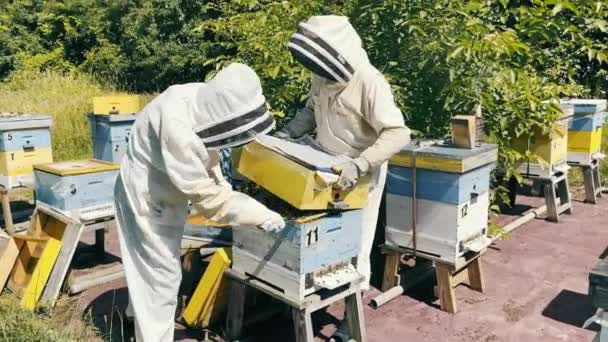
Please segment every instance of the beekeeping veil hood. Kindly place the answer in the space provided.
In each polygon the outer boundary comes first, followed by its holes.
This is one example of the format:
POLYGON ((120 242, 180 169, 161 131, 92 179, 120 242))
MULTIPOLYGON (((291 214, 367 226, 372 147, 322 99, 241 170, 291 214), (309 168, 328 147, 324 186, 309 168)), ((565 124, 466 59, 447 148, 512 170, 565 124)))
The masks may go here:
POLYGON ((367 55, 362 46, 361 39, 346 17, 342 16, 314 16, 306 21, 300 23, 288 46, 293 56, 307 68, 315 74, 324 78, 344 84, 351 80, 358 66, 363 62, 368 61, 367 55))
POLYGON ((244 64, 234 63, 222 70, 198 92, 194 114, 195 132, 202 140, 207 149, 213 150, 245 144, 255 139, 258 135, 265 134, 274 128, 275 122, 267 107, 260 80, 254 71, 244 64))

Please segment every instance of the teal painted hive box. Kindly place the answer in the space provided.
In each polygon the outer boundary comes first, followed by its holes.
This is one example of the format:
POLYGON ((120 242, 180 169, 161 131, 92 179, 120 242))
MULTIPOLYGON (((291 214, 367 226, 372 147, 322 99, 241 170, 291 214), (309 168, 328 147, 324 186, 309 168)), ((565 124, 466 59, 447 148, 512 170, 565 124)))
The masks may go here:
POLYGON ((36 197, 37 201, 77 219, 86 220, 113 215, 114 189, 115 181, 119 171, 119 165, 99 160, 85 160, 81 161, 71 161, 37 165, 34 170, 36 197))
POLYGON ((256 278, 281 290, 290 298, 300 301, 307 295, 324 288, 332 289, 341 286, 359 278, 359 274, 355 271, 356 259, 360 249, 361 229, 361 209, 341 212, 320 214, 287 221, 287 227, 278 233, 269 233, 256 228, 233 228, 233 269, 256 278))
POLYGON ((126 152, 133 124, 136 119, 136 114, 106 115, 102 115, 88 114, 91 131, 93 146, 93 154, 95 159, 119 163, 126 152))
POLYGON ((392 246, 413 249, 413 215, 416 214, 416 249, 453 265, 459 257, 469 251, 479 251, 488 246, 487 232, 489 200, 490 176, 497 159, 497 145, 488 144, 472 149, 463 149, 445 145, 435 145, 420 147, 413 144, 407 146, 390 161, 387 179, 386 198, 386 225, 385 244, 392 246), (416 184, 415 195, 416 213, 412 212, 414 207, 413 166, 415 164, 416 184), (415 149, 415 163, 412 156, 415 149))

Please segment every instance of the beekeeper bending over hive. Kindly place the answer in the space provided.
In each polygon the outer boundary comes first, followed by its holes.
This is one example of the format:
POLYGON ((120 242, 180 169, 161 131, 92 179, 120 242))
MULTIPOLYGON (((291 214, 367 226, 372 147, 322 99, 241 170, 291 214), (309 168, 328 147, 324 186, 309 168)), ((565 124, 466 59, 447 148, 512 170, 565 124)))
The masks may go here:
POLYGON ((146 106, 137 117, 126 155, 122 160, 121 171, 115 186, 115 201, 122 258, 129 290, 130 308, 135 317, 135 332, 137 341, 173 341, 175 315, 178 290, 181 280, 180 245, 190 200, 199 213, 211 220, 232 225, 259 227, 266 230, 281 230, 285 224, 281 216, 244 194, 233 191, 222 175, 219 162, 218 149, 244 144, 273 129, 274 120, 267 110, 259 79, 253 70, 243 64, 232 64, 220 72, 208 83, 195 83, 171 86, 146 106))
POLYGON ((300 23, 288 46, 293 56, 313 73, 307 105, 281 130, 274 135, 280 138, 297 138, 315 129, 318 143, 330 153, 349 156, 353 160, 332 168, 341 174, 336 186, 342 189, 350 189, 364 174, 370 174, 372 179, 368 201, 363 213, 362 232, 362 245, 357 267, 359 272, 366 276, 364 289, 369 288, 370 270, 370 256, 387 169, 387 161, 410 141, 410 132, 404 123, 402 114, 395 104, 389 84, 378 70, 371 65, 358 35, 345 16, 315 16, 304 22, 300 23))

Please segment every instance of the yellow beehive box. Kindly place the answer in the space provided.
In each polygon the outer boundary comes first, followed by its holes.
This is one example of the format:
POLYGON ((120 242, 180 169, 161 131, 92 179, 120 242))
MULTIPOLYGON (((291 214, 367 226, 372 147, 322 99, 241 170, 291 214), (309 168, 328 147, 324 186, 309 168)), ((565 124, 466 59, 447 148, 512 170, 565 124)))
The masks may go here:
POLYGON ((256 142, 253 142, 243 147, 238 157, 238 172, 296 208, 302 210, 324 210, 334 208, 358 209, 366 206, 369 187, 369 176, 362 177, 354 188, 348 191, 334 190, 331 185, 327 185, 317 174, 317 172, 270 149, 256 142))
POLYGON ((113 96, 93 97, 93 113, 97 115, 122 114, 133 114, 139 112, 142 106, 140 97, 136 95, 117 95, 113 96))
POLYGON ((53 160, 51 147, 44 148, 38 148, 24 149, 7 152, 0 152, 0 174, 7 176, 15 176, 33 172, 33 166, 37 164, 51 163, 53 160))
POLYGON ((584 153, 591 154, 600 151, 601 145, 602 132, 602 128, 599 127, 592 131, 569 131, 568 142, 568 152, 584 153))
POLYGON ((561 121, 556 124, 557 125, 549 134, 543 134, 542 130, 538 128, 534 128, 530 134, 525 134, 514 140, 512 145, 514 149, 521 153, 524 153, 529 150, 529 151, 549 164, 559 163, 565 160, 567 154, 568 138, 567 123, 562 121, 561 121))

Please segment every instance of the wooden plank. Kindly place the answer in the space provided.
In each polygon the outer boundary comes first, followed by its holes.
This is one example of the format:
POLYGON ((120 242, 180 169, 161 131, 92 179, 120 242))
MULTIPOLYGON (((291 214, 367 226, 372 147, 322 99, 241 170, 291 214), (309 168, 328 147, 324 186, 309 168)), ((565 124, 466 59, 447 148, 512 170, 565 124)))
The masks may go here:
POLYGON ((19 298, 22 298, 40 256, 44 249, 44 243, 27 242, 26 240, 21 249, 10 277, 7 283, 7 287, 19 298))
POLYGON ((226 333, 228 341, 236 341, 241 337, 243 324, 246 289, 246 285, 239 281, 233 281, 231 284, 230 298, 228 308, 228 312, 226 322, 226 333))
POLYGON ((450 278, 450 284, 453 288, 459 285, 459 284, 466 283, 469 281, 469 277, 468 266, 464 268, 453 274, 450 278))
POLYGON ((484 280, 481 263, 481 258, 478 258, 469 264, 468 269, 469 281, 471 288, 477 291, 482 292, 484 291, 484 280))
POLYGON ((62 245, 61 250, 46 287, 43 293, 39 304, 44 307, 52 308, 58 298, 71 264, 74 255, 78 245, 83 228, 83 225, 78 223, 70 223, 67 226, 62 239, 62 245))
POLYGON ((452 285, 451 276, 451 270, 449 266, 437 262, 436 267, 436 272, 439 295, 441 310, 445 311, 449 313, 454 313, 457 311, 457 307, 454 292, 452 285))
POLYGON ((22 306, 28 310, 32 310, 36 309, 39 300, 54 266, 61 249, 62 244, 61 240, 66 227, 63 222, 54 219, 47 221, 47 224, 44 228, 45 232, 49 235, 49 239, 46 243, 43 251, 36 265, 21 301, 22 306))
POLYGON ((358 342, 366 342, 367 338, 365 324, 361 294, 358 290, 357 292, 348 296, 345 300, 346 312, 345 314, 351 337, 358 342))
POLYGON ((558 222, 559 220, 558 206, 556 202, 557 200, 554 185, 554 183, 550 181, 545 182, 544 191, 544 195, 547 208, 547 220, 554 222, 558 222))
POLYGON ((18 240, 10 239, 0 259, 0 294, 5 286, 11 274, 14 267, 16 261, 19 255, 23 242, 18 240))
POLYGON ((18 240, 32 242, 43 243, 48 241, 49 239, 49 237, 45 236, 40 236, 22 235, 16 235, 12 237, 16 240, 18 240))
POLYGON ((594 186, 595 187, 593 171, 592 167, 582 167, 582 171, 583 175, 585 192, 585 202, 594 204, 598 203, 597 202, 594 186))
POLYGON ((314 342, 314 336, 311 317, 310 313, 306 312, 306 310, 301 310, 294 308, 292 310, 292 318, 294 326, 294 333, 296 342, 314 342))
POLYGON ((567 214, 571 214, 573 213, 570 196, 568 180, 566 175, 565 175, 562 180, 559 181, 558 186, 558 193, 560 200, 560 205, 565 206, 564 210, 559 212, 561 215, 561 212, 566 212, 567 214))
POLYGON ((15 232, 12 215, 9 195, 7 190, 3 188, 0 191, 1 202, 6 231, 9 235, 13 235, 15 232))
POLYGON ((188 326, 193 327, 197 326, 204 321, 209 321, 210 313, 216 298, 215 297, 219 289, 223 276, 224 272, 230 265, 230 258, 225 249, 219 249, 214 255, 208 267, 196 288, 183 314, 184 320, 188 326))
POLYGON ((396 280, 398 273, 400 261, 400 256, 396 253, 392 253, 385 256, 385 264, 383 280, 382 285, 382 291, 384 292, 397 285, 396 280))

